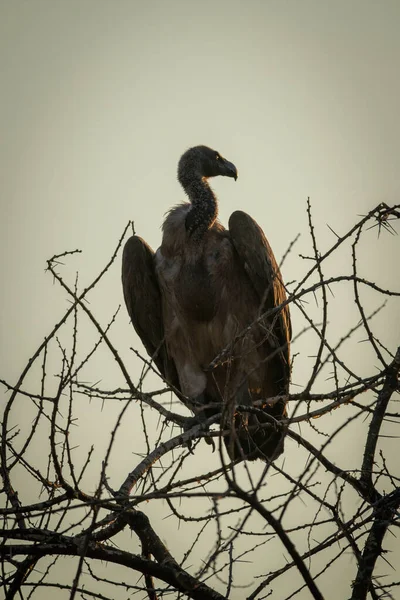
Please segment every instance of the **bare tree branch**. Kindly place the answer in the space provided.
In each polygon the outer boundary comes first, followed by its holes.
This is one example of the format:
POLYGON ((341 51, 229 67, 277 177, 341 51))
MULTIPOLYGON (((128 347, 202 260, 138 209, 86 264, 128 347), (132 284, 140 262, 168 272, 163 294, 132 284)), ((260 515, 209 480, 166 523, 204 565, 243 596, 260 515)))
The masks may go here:
MULTIPOLYGON (((121 246, 132 223, 128 223, 106 266, 82 292, 78 275, 68 267, 79 251, 59 253, 47 262, 48 271, 67 296, 70 305, 23 368, 16 382, 0 379, 7 395, 2 416, 0 448, 1 497, 0 552, 1 575, 6 599, 21 598, 40 599, 47 589, 69 598, 121 599, 136 596, 156 600, 169 597, 202 599, 261 600, 268 597, 329 599, 332 594, 332 580, 338 567, 351 600, 392 597, 399 586, 397 564, 392 582, 382 578, 386 539, 399 527, 400 481, 390 449, 399 434, 400 411, 394 405, 399 388, 400 351, 382 326, 385 314, 388 322, 400 295, 399 289, 387 289, 368 268, 368 258, 363 253, 363 239, 379 248, 381 236, 392 232, 400 214, 400 205, 380 204, 349 228, 321 251, 321 233, 315 228, 309 199, 307 205, 309 240, 302 254, 307 268, 288 287, 288 301, 259 317, 274 323, 285 305, 290 305, 295 332, 292 343, 295 356, 291 394, 260 399, 251 406, 235 405, 236 414, 263 414, 266 435, 273 429, 286 437, 285 454, 275 462, 228 461, 221 438, 233 432, 221 425, 224 407, 216 404, 216 414, 201 422, 188 412, 189 400, 160 377, 154 364, 137 347, 132 329, 124 345, 118 326, 129 327, 126 315, 113 306, 105 317, 98 308, 97 298, 113 276, 121 246), (344 289, 357 317, 347 327, 331 326, 336 293, 344 289), (266 417, 262 407, 288 400, 289 416, 281 421, 266 417), (347 268, 340 273, 331 270, 333 259, 339 251, 347 254, 347 268), (351 451, 342 452, 343 441, 351 451)), ((212 371, 222 362, 231 360, 238 341, 252 328, 254 322, 204 368, 212 371)), ((284 258, 289 270, 294 246, 292 241, 284 258)))

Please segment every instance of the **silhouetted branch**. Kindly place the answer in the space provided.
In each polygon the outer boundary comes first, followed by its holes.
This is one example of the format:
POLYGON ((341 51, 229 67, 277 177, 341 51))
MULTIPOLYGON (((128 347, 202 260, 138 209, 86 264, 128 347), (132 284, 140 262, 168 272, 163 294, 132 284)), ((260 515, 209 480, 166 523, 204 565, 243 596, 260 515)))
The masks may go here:
MULTIPOLYGON (((383 441, 399 435, 400 412, 390 407, 399 389, 400 353, 384 338, 382 315, 389 319, 400 290, 383 287, 373 272, 361 278, 363 238, 394 232, 394 222, 400 218, 400 205, 378 205, 343 234, 332 231, 336 239, 322 252, 308 199, 309 247, 302 252, 307 268, 288 287, 288 300, 258 317, 203 369, 213 371, 220 363, 235 360, 240 341, 261 319, 273 326, 285 306, 290 305, 295 332, 292 341, 295 358, 291 393, 235 405, 233 417, 243 419, 249 434, 279 432, 286 438, 285 454, 274 462, 228 461, 222 437, 232 435, 222 403, 198 408, 202 418, 190 415, 192 402, 162 378, 151 358, 144 357, 131 328, 126 343, 117 327, 130 327, 125 312, 113 307, 105 317, 98 309, 97 298, 114 273, 121 246, 132 223, 128 223, 106 266, 82 292, 77 274, 68 272, 68 263, 79 251, 61 253, 48 261, 48 270, 71 304, 26 364, 16 382, 0 379, 7 395, 2 418, 0 448, 2 490, 0 559, 6 600, 19 597, 42 598, 45 588, 68 596, 120 600, 128 595, 155 600, 170 597, 223 600, 308 597, 328 600, 332 594, 331 574, 336 565, 342 569, 352 600, 389 596, 400 583, 379 580, 386 534, 399 526, 400 481, 383 441), (335 299, 332 294, 344 288, 357 319, 342 329, 340 319, 331 324, 335 299), (264 411, 265 407, 288 401, 288 416, 278 421, 264 411), (347 253, 347 272, 331 271, 331 260, 339 250, 347 253), (367 293, 379 297, 371 309, 363 296, 367 293), (349 449, 354 436, 355 452, 342 451, 343 439, 349 449), (263 416, 262 424, 254 424, 251 415, 263 416), (363 345, 356 338, 358 332, 365 332, 363 345), (278 586, 282 580, 288 588, 284 594, 278 586), (371 354, 379 366, 371 364, 371 354)), ((297 237, 283 257, 288 269, 297 237)), ((266 364, 284 349, 278 347, 266 358, 266 364)))
POLYGON ((397 488, 395 491, 381 499, 374 511, 373 518, 373 523, 366 541, 360 562, 358 568, 357 576, 354 582, 351 600, 365 600, 369 591, 371 593, 372 577, 376 561, 383 552, 382 543, 385 535, 388 528, 393 522, 394 517, 400 506, 400 488, 397 488))
POLYGON ((385 381, 381 391, 379 392, 378 397, 369 428, 365 447, 363 461, 361 471, 361 480, 364 486, 373 489, 372 476, 372 469, 375 458, 376 450, 379 434, 389 401, 393 393, 399 389, 399 381, 398 381, 400 366, 400 345, 397 350, 396 355, 393 361, 387 368, 385 381))

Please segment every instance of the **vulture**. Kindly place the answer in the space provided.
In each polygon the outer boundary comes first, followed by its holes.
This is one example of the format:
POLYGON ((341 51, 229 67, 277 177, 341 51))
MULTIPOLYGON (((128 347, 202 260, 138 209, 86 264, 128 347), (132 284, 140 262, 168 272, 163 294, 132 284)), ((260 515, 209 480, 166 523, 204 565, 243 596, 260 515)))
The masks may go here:
POLYGON ((217 151, 205 146, 197 146, 185 151, 178 164, 178 180, 190 201, 176 206, 169 211, 162 226, 163 233, 161 246, 155 253, 143 239, 134 235, 127 240, 123 251, 122 280, 125 303, 134 328, 164 379, 172 385, 200 422, 215 414, 222 414, 220 425, 227 451, 231 459, 274 460, 283 452, 284 434, 282 427, 276 427, 276 421, 286 416, 286 404, 290 375, 289 347, 291 336, 289 305, 279 306, 286 301, 285 288, 272 250, 261 228, 248 214, 238 210, 230 216, 228 230, 218 221, 218 202, 209 182, 210 177, 223 176, 237 179, 237 168, 217 151), (269 405, 268 398, 283 396, 269 405))

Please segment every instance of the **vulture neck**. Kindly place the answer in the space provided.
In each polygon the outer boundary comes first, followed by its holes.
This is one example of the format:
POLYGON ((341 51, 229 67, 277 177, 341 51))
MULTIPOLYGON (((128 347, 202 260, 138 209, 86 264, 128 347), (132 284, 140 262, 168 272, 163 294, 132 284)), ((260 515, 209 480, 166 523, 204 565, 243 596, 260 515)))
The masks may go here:
POLYGON ((206 178, 202 177, 196 169, 186 169, 178 171, 178 178, 192 205, 186 217, 186 227, 191 239, 195 241, 200 241, 204 235, 212 226, 217 219, 218 211, 217 199, 208 183, 206 178))

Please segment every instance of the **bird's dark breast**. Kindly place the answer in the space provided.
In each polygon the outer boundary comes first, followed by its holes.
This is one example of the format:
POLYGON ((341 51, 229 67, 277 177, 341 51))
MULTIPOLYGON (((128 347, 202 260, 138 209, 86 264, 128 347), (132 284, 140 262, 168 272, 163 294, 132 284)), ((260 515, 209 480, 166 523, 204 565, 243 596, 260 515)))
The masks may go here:
POLYGON ((176 290, 180 306, 188 317, 196 321, 203 322, 211 321, 217 312, 218 304, 218 300, 213 281, 203 261, 194 264, 185 265, 181 268, 180 275, 176 290))

